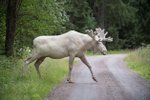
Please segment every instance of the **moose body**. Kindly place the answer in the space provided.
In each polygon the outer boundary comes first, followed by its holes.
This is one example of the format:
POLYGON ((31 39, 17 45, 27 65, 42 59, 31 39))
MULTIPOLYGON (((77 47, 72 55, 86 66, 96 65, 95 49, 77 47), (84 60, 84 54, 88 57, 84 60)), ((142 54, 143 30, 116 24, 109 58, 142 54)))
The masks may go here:
POLYGON ((55 36, 40 36, 34 39, 33 41, 34 49, 35 49, 33 53, 35 52, 35 54, 33 54, 39 58, 40 57, 46 56, 44 57, 50 57, 55 59, 59 59, 65 57, 67 57, 71 55, 77 56, 79 56, 77 57, 82 56, 83 52, 84 52, 94 44, 91 37, 88 35, 79 33, 79 32, 74 31, 70 31, 66 33, 61 35, 55 36))
MULTIPOLYGON (((69 57, 69 72, 67 80, 70 82, 72 82, 71 79, 71 71, 73 66, 73 62, 75 57, 79 57, 84 64, 88 67, 91 73, 93 80, 96 81, 96 79, 93 74, 90 64, 87 61, 84 55, 84 52, 88 49, 94 46, 98 47, 98 48, 104 55, 107 50, 103 44, 102 41, 98 41, 101 39, 99 37, 98 39, 98 35, 91 36, 87 34, 83 34, 79 32, 73 30, 71 31, 70 31, 61 35, 53 36, 40 36, 34 39, 33 41, 33 45, 32 56, 25 60, 25 67, 24 67, 25 69, 27 65, 36 60, 35 65, 35 67, 40 78, 41 76, 39 69, 39 65, 43 62, 46 57, 49 57, 54 59, 58 59, 66 57, 69 57), (95 36, 97 36, 97 40, 95 37, 95 36)), ((88 32, 92 33, 90 32, 94 33, 91 31, 88 32)))

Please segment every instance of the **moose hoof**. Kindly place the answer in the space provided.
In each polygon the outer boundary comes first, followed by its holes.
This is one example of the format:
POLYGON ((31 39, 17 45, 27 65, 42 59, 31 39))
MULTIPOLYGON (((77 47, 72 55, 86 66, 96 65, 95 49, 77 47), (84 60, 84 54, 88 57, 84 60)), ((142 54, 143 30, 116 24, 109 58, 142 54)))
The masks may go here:
POLYGON ((75 83, 72 81, 68 81, 68 83, 75 83))
POLYGON ((70 83, 75 83, 69 79, 67 79, 67 82, 70 83))
POLYGON ((73 81, 69 80, 67 80, 69 84, 70 83, 75 83, 73 81))
POLYGON ((91 78, 96 82, 98 82, 96 78, 94 77, 91 78))

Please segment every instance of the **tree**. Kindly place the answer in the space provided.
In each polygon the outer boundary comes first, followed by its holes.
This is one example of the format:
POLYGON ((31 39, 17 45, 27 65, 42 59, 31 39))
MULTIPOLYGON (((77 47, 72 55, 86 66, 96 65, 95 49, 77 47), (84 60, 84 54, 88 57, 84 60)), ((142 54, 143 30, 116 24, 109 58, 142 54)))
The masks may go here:
POLYGON ((13 46, 15 37, 16 29, 16 22, 17 14, 19 7, 20 3, 21 5, 21 0, 8 0, 7 5, 6 20, 6 33, 5 48, 5 55, 7 56, 11 56, 13 53, 13 46))
POLYGON ((90 7, 88 2, 86 1, 88 0, 66 0, 65 5, 66 11, 69 16, 69 18, 71 25, 69 26, 74 26, 70 28, 72 28, 79 31, 83 31, 83 32, 87 29, 92 29, 96 27, 96 23, 97 24, 92 12, 92 9, 90 7))
POLYGON ((143 43, 150 44, 150 37, 149 32, 150 34, 150 27, 149 29, 150 25, 150 1, 148 0, 135 0, 131 1, 132 6, 136 8, 137 8, 137 10, 136 14, 138 21, 138 25, 137 23, 138 27, 137 25, 138 30, 142 30, 141 31, 139 35, 141 35, 139 37, 141 38, 141 42, 143 43))
POLYGON ((105 23, 106 25, 105 20, 105 12, 106 0, 87 0, 87 1, 89 4, 89 6, 92 10, 94 16, 97 22, 97 25, 101 27, 101 28, 105 28, 105 23))
POLYGON ((67 31, 66 24, 69 26, 68 24, 69 20, 67 15, 65 11, 63 1, 61 2, 56 1, 58 0, 23 0, 18 14, 17 21, 17 28, 15 37, 15 41, 14 45, 15 49, 14 51, 18 51, 21 48, 26 48, 26 46, 31 47, 32 47, 32 42, 35 37, 42 35, 56 35, 61 34, 67 31))

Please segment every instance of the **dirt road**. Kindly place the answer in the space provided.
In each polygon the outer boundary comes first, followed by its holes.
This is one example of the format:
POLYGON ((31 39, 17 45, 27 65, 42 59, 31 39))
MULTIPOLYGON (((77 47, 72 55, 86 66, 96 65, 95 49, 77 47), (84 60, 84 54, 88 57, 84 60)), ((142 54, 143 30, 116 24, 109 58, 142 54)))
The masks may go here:
POLYGON ((48 96, 48 100, 150 100, 150 83, 146 82, 140 77, 135 73, 128 69, 123 60, 126 55, 120 54, 118 55, 113 55, 99 56, 87 57, 88 60, 91 65, 95 75, 98 81, 97 83, 92 80, 88 69, 81 61, 77 64, 75 64, 73 70, 72 74, 72 78, 75 83, 73 84, 68 83, 64 82, 53 91, 53 93, 48 96))

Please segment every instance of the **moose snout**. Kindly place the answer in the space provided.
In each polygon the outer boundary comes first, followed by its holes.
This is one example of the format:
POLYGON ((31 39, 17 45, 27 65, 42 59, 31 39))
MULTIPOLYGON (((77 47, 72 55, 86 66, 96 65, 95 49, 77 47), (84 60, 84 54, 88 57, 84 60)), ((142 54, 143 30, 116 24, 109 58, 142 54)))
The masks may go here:
POLYGON ((103 50, 102 53, 104 55, 108 54, 107 53, 107 50, 103 50))

